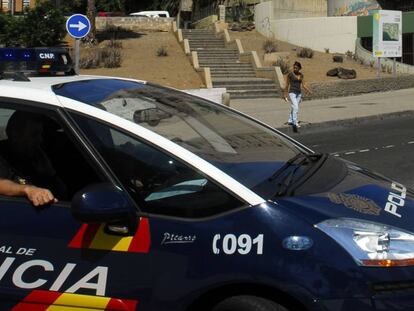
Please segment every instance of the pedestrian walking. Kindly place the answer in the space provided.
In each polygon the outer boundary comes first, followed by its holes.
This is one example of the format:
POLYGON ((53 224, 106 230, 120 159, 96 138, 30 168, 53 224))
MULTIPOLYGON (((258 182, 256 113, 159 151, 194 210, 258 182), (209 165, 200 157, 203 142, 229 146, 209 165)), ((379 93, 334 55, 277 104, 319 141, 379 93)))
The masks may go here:
POLYGON ((302 69, 302 65, 296 61, 293 66, 293 71, 288 73, 286 77, 286 86, 284 92, 284 98, 288 103, 288 95, 291 102, 291 109, 288 121, 288 124, 292 126, 294 132, 298 132, 299 124, 298 120, 299 106, 303 96, 302 89, 303 89, 310 94, 312 94, 311 90, 307 86, 304 81, 304 75, 299 71, 302 69))

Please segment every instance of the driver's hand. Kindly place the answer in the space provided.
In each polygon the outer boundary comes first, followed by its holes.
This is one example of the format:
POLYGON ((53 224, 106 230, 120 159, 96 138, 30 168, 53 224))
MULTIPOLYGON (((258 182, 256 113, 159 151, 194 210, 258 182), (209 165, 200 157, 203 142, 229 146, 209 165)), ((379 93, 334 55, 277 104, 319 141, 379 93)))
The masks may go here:
POLYGON ((27 186, 24 191, 25 191, 27 197, 31 202, 34 206, 39 206, 47 204, 55 203, 58 201, 54 196, 50 190, 33 186, 27 186))

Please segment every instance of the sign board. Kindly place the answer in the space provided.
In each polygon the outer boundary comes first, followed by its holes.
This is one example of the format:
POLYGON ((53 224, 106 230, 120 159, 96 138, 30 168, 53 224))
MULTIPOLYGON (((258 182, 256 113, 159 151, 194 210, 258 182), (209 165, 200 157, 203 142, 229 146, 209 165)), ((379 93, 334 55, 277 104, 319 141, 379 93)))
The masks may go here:
POLYGON ((84 37, 88 34, 91 29, 91 24, 89 20, 85 15, 79 14, 74 14, 67 19, 66 25, 66 29, 70 36, 71 36, 76 39, 80 39, 84 37))
POLYGON ((393 58, 402 56, 402 11, 378 10, 374 11, 373 20, 373 56, 378 58, 385 57, 389 57, 393 58))

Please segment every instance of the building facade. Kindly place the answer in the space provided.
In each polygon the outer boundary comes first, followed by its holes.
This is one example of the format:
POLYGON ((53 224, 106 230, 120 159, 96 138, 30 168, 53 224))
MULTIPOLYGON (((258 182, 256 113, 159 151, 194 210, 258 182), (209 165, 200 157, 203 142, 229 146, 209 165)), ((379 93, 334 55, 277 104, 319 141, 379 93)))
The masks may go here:
POLYGON ((13 13, 22 13, 26 7, 34 7, 35 5, 35 0, 0 0, 1 1, 0 12, 7 13, 13 11, 13 13))

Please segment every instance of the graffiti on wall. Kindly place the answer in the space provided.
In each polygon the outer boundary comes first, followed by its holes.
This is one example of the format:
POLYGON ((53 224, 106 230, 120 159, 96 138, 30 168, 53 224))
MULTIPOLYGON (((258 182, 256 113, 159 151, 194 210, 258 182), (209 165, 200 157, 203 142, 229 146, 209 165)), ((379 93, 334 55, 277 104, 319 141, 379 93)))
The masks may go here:
POLYGON ((376 0, 331 0, 333 11, 334 12, 330 11, 331 15, 338 16, 358 16, 371 15, 372 11, 381 9, 381 7, 376 0))

